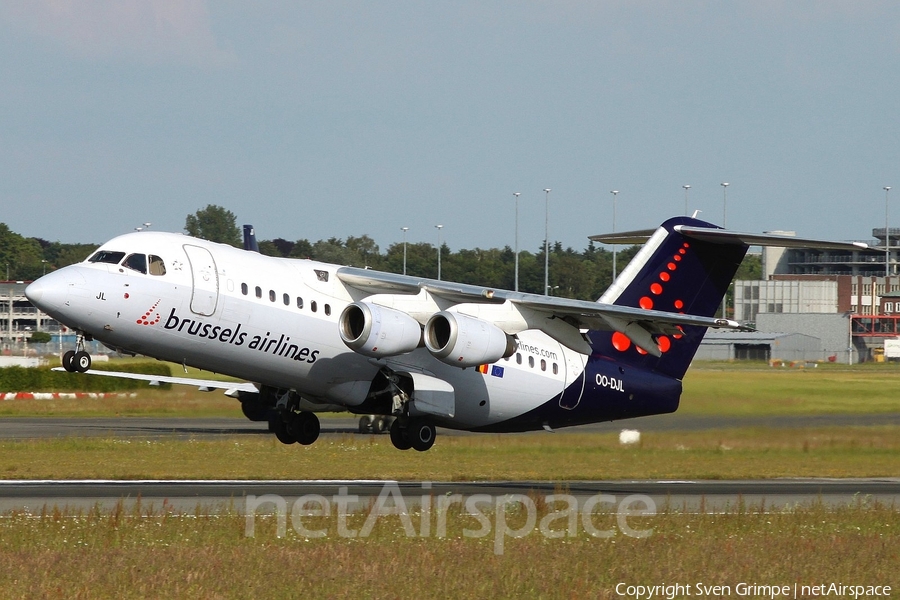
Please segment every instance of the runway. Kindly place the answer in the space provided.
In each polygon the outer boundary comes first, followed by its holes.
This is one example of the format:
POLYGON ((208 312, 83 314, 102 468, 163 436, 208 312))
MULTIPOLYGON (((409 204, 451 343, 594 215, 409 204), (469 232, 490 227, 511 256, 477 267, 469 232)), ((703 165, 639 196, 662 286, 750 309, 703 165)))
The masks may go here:
MULTIPOLYGON (((75 417, 8 417, 0 419, 0 439, 27 439, 80 436, 153 439, 166 438, 192 439, 225 435, 270 435, 266 423, 249 421, 241 417, 227 418, 129 417, 105 418, 75 417)), ((900 425, 900 413, 870 414, 844 414, 768 416, 696 416, 675 413, 559 429, 557 433, 591 433, 614 432, 629 428, 645 431, 696 431, 744 427, 779 428, 829 427, 900 425)), ((320 420, 323 435, 358 434, 358 417, 337 417, 323 416, 320 420)), ((440 435, 473 435, 466 432, 444 429, 440 429, 440 435)))
MULTIPOLYGON (((12 480, 0 481, 0 513, 16 509, 39 513, 45 506, 86 510, 96 505, 109 509, 123 499, 129 507, 139 500, 143 506, 168 507, 178 511, 193 512, 200 506, 204 511, 243 510, 248 496, 276 495, 290 502, 310 493, 330 498, 340 495, 358 496, 360 505, 365 505, 391 484, 413 504, 424 496, 528 494, 545 496, 556 493, 569 493, 581 501, 601 493, 620 499, 636 494, 649 496, 658 507, 719 512, 740 505, 775 509, 821 501, 829 505, 876 501, 900 505, 900 478, 875 479, 808 479, 684 481, 559 481, 404 482, 362 481, 45 481, 12 480)), ((11 417, 0 419, 0 439, 15 440, 66 437, 96 437, 130 439, 196 439, 228 435, 271 436, 266 423, 252 422, 242 418, 193 418, 143 417, 97 418, 11 417)), ((865 415, 830 415, 759 417, 668 415, 566 428, 559 433, 604 433, 630 428, 646 431, 694 431, 743 427, 784 428, 900 425, 900 413, 865 415)), ((366 435, 358 433, 358 417, 325 417, 321 419, 323 436, 366 435)), ((480 435, 442 429, 439 435, 480 435)))
POLYGON ((38 513, 44 508, 54 507, 86 510, 98 505, 102 508, 111 508, 122 499, 129 508, 139 499, 143 507, 168 507, 176 511, 193 512, 199 507, 210 513, 226 510, 243 511, 248 497, 272 496, 283 498, 289 507, 299 497, 312 494, 332 499, 338 496, 355 498, 349 506, 368 506, 371 499, 383 494, 400 494, 408 504, 415 505, 424 497, 488 495, 493 498, 516 494, 544 497, 553 494, 568 494, 582 502, 590 497, 606 495, 605 503, 613 504, 635 494, 650 497, 659 510, 667 507, 677 510, 718 512, 741 505, 772 510, 816 502, 834 506, 860 502, 900 503, 900 478, 856 479, 816 479, 662 481, 642 480, 584 481, 401 482, 374 480, 143 480, 137 481, 83 480, 59 481, 8 480, 0 482, 0 511, 21 510, 38 513))

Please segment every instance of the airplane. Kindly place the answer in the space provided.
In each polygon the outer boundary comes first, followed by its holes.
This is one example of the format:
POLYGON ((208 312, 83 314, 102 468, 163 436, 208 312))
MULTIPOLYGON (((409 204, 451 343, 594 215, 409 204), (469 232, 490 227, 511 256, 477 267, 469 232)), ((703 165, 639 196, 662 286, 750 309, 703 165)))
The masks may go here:
POLYGON ((357 414, 393 416, 389 437, 396 449, 426 451, 435 443, 436 426, 479 432, 551 431, 562 427, 674 412, 678 408, 684 376, 707 328, 747 329, 735 321, 715 316, 730 283, 750 245, 859 249, 867 245, 730 231, 692 217, 673 217, 656 229, 593 237, 602 241, 645 244, 597 302, 507 291, 298 259, 277 258, 180 234, 151 231, 127 233, 104 244, 85 261, 48 273, 26 287, 26 296, 36 307, 79 333, 75 348, 62 356, 64 370, 219 388, 240 400, 245 417, 268 421, 276 437, 285 444, 313 444, 320 434, 319 411, 342 410, 357 414), (122 353, 140 354, 239 378, 241 383, 94 371, 83 341, 96 340, 122 353))

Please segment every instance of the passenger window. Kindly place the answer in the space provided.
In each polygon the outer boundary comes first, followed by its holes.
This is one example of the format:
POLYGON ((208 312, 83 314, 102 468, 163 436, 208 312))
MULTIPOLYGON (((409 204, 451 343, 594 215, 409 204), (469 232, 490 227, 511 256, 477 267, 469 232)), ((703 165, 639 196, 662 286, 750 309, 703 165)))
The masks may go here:
POLYGON ((154 255, 149 255, 149 274, 156 276, 162 276, 166 274, 165 264, 162 258, 154 255))
POLYGON ((303 309, 303 301, 302 297, 297 297, 297 308, 299 309, 303 309))
POLYGON ((522 357, 521 353, 516 353, 516 360, 517 364, 521 365, 522 363, 522 357))
POLYGON ((269 293, 269 298, 271 302, 275 302, 276 298, 276 293, 273 291, 275 290, 270 290, 269 293))
POLYGON ((257 298, 261 299, 262 297, 262 292, 261 287, 257 286, 255 288, 255 294, 257 298))
POLYGON ((316 312, 317 310, 317 305, 316 301, 312 301, 310 304, 310 307, 312 312, 316 312))
POLYGON ((102 250, 97 252, 88 259, 88 262, 97 263, 118 264, 126 254, 123 252, 115 252, 102 250))
POLYGON ((242 283, 241 286, 241 290, 243 295, 247 295, 248 293, 248 286, 246 283, 242 283))
POLYGON ((546 371, 546 361, 543 359, 541 359, 540 363, 542 372, 543 371, 546 371))
POLYGON ((142 254, 131 254, 123 261, 122 266, 139 272, 145 274, 147 273, 147 262, 146 255, 142 254))
POLYGON ((330 316, 331 314, 331 308, 329 304, 325 304, 324 307, 324 311, 326 316, 330 316))
POLYGON ((554 375, 557 375, 559 370, 558 369, 558 365, 557 363, 553 363, 552 366, 552 370, 554 375))
POLYGON ((285 293, 284 295, 283 293, 283 302, 285 306, 288 306, 290 303, 290 298, 289 294, 285 293))
POLYGON ((533 356, 529 356, 528 359, 529 366, 530 368, 534 368, 535 364, 535 361, 533 356))

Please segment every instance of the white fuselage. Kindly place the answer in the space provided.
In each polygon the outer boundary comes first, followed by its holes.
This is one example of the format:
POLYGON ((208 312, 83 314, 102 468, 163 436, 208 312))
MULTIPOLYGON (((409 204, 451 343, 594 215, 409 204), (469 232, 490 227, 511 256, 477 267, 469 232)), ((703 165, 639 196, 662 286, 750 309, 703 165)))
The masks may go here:
POLYGON ((307 260, 275 258, 177 234, 144 232, 122 235, 101 246, 111 262, 84 262, 61 269, 42 278, 32 289, 42 309, 65 324, 86 333, 112 347, 229 375, 271 387, 294 390, 310 402, 355 407, 364 401, 374 376, 383 367, 440 378, 454 387, 456 408, 453 416, 437 420, 447 427, 478 428, 511 419, 546 403, 581 378, 586 358, 537 330, 519 332, 517 353, 486 367, 462 369, 437 360, 424 347, 399 356, 372 359, 348 349, 339 335, 338 319, 345 307, 355 301, 410 308, 410 314, 426 315, 439 309, 439 304, 424 289, 417 295, 369 295, 342 283, 336 275, 338 266, 307 260), (113 261, 119 255, 147 255, 151 264, 144 272, 113 261))

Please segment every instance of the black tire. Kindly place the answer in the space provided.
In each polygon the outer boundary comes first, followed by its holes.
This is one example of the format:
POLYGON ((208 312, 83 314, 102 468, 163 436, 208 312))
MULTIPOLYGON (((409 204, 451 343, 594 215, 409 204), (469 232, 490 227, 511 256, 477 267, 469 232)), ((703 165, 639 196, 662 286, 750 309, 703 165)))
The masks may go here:
POLYGON ((387 430, 388 426, 384 417, 380 416, 376 416, 373 422, 372 429, 373 433, 382 434, 387 430))
POLYGON ((399 450, 409 450, 412 446, 408 437, 406 428, 400 428, 400 420, 398 419, 392 423, 390 430, 390 439, 395 448, 399 450))
POLYGON ((87 352, 83 351, 76 352, 72 361, 73 366, 76 371, 83 373, 89 370, 91 366, 91 357, 87 352))
POLYGON ((363 434, 371 432, 372 423, 371 416, 365 415, 360 418, 359 423, 359 433, 363 434))
POLYGON ((422 452, 429 450, 434 444, 436 436, 436 431, 434 426, 426 421, 413 420, 407 428, 407 436, 413 449, 422 452))
POLYGON ((62 367, 68 372, 76 372, 74 360, 75 355, 75 351, 69 350, 62 355, 61 360, 62 367))
POLYGON ((287 424, 283 418, 277 418, 273 420, 274 426, 274 432, 277 439, 284 444, 289 445, 297 442, 296 438, 292 434, 289 430, 287 424))
POLYGON ((319 420, 315 414, 310 412, 300 412, 293 417, 289 429, 293 434, 298 443, 305 445, 312 445, 317 439, 320 432, 320 424, 319 420))

